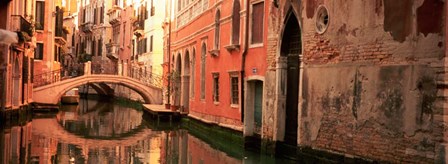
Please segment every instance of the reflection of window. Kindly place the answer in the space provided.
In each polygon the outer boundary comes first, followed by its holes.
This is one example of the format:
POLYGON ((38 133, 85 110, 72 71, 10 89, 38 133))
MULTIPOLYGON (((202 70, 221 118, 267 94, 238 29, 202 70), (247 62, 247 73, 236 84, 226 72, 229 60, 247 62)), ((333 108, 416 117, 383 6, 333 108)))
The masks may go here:
POLYGON ((260 2, 252 5, 252 18, 251 35, 252 33, 251 42, 252 44, 261 43, 263 42, 263 32, 264 24, 263 26, 264 10, 264 2, 260 2))
POLYGON ((238 85, 238 76, 231 76, 231 104, 239 104, 239 100, 238 98, 239 94, 238 85))
POLYGON ((232 44, 239 44, 240 30, 240 4, 239 0, 235 0, 233 6, 232 23, 232 44))
POLYGON ((45 14, 44 16, 45 10, 45 2, 43 1, 36 1, 36 24, 35 26, 36 30, 43 30, 44 28, 44 18, 45 14))
POLYGON ((36 46, 35 52, 34 59, 38 60, 42 60, 43 58, 43 43, 37 43, 36 46))
POLYGON ((213 76, 213 98, 214 102, 219 102, 219 73, 214 73, 213 76))

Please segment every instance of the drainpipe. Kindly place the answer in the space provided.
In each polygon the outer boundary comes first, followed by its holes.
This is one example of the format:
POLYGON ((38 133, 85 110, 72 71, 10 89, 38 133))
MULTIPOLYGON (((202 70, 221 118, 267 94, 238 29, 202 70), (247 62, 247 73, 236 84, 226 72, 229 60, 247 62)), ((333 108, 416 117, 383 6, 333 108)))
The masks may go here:
POLYGON ((168 76, 167 83, 168 81, 167 88, 169 91, 168 93, 167 91, 167 104, 170 104, 170 92, 171 92, 170 87, 170 80, 169 80, 171 72, 171 61, 170 63, 171 57, 171 52, 170 54, 171 46, 171 22, 172 6, 172 2, 174 1, 169 1, 169 13, 168 36, 167 42, 168 42, 167 52, 168 60, 168 76))
POLYGON ((246 12, 245 29, 245 33, 244 38, 245 36, 244 43, 244 48, 242 53, 241 70, 241 92, 241 97, 242 99, 240 109, 241 107, 241 119, 243 123, 244 121, 244 107, 245 103, 244 99, 244 84, 245 72, 246 58, 248 47, 249 40, 248 42, 249 36, 248 34, 249 30, 249 7, 250 9, 249 1, 246 1, 246 12))

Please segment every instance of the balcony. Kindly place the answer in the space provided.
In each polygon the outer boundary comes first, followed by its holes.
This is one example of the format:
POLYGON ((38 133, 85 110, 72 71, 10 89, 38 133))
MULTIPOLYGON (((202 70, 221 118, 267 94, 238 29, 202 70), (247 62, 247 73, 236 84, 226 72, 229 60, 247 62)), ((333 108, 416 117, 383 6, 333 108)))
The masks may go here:
POLYGON ((11 31, 15 31, 18 32, 19 38, 21 41, 30 42, 33 35, 33 28, 30 22, 20 15, 12 15, 11 18, 11 31))
POLYGON ((120 11, 118 10, 114 10, 112 9, 108 11, 109 19, 109 23, 112 25, 118 24, 120 21, 120 16, 121 18, 120 11))
POLYGON ((145 20, 143 19, 141 18, 143 17, 138 17, 133 23, 133 27, 134 35, 137 35, 135 36, 140 37, 144 35, 144 26, 145 22, 144 24, 145 20))
POLYGON ((107 54, 105 55, 109 58, 113 60, 117 60, 119 59, 118 54, 119 45, 114 43, 107 43, 106 46, 107 54))
POLYGON ((65 45, 67 40, 67 34, 66 29, 65 31, 63 27, 56 27, 55 38, 55 42, 61 45, 65 45))
POLYGON ((91 22, 86 22, 82 24, 81 25, 81 30, 86 33, 91 33, 93 28, 93 23, 91 22))

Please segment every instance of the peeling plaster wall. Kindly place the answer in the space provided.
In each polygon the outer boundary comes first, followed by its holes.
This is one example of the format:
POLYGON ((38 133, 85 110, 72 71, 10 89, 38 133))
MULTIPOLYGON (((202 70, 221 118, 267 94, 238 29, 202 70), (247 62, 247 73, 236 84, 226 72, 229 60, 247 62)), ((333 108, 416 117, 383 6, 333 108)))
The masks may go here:
POLYGON ((267 63, 270 67, 266 79, 267 109, 276 109, 264 111, 263 137, 268 140, 282 141, 281 135, 273 123, 283 119, 275 105, 276 97, 275 93, 276 77, 268 74, 275 74, 277 58, 280 54, 281 36, 286 15, 290 9, 297 15, 302 32, 303 77, 299 84, 302 94, 299 100, 299 146, 310 147, 323 150, 382 161, 434 163, 443 162, 445 158, 442 145, 444 132, 447 128, 443 121, 445 99, 444 70, 445 47, 444 19, 445 5, 443 1, 435 0, 406 0, 402 1, 384 0, 361 1, 357 0, 338 1, 324 0, 305 0, 300 3, 280 0, 277 8, 271 6, 270 11, 272 16, 269 20, 268 49, 267 63), (315 29, 315 14, 319 5, 324 5, 328 10, 330 22, 327 31, 319 35, 315 29))

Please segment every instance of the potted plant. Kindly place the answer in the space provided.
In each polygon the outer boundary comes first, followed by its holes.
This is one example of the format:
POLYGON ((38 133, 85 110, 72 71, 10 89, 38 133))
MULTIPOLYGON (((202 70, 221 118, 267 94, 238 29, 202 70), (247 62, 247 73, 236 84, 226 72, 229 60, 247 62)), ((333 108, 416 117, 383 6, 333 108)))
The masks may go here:
POLYGON ((180 73, 174 70, 175 71, 172 71, 168 78, 169 79, 170 87, 167 88, 167 90, 173 98, 172 101, 174 102, 171 105, 171 110, 176 111, 178 110, 179 106, 175 105, 177 103, 175 103, 179 97, 179 87, 178 89, 179 83, 178 85, 180 78, 180 73))

